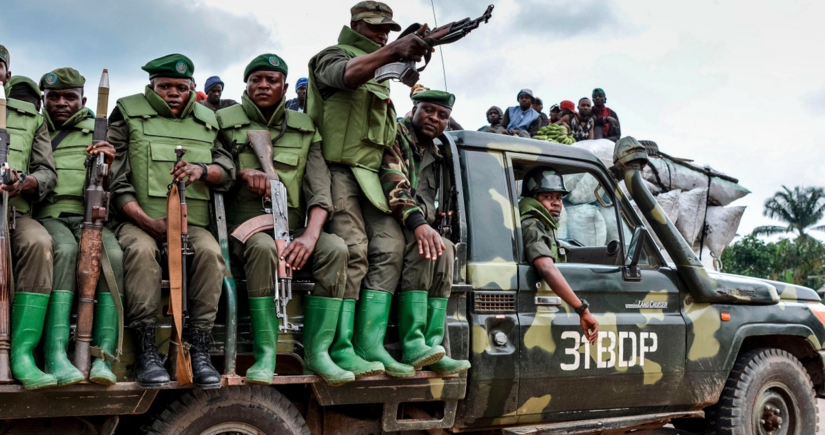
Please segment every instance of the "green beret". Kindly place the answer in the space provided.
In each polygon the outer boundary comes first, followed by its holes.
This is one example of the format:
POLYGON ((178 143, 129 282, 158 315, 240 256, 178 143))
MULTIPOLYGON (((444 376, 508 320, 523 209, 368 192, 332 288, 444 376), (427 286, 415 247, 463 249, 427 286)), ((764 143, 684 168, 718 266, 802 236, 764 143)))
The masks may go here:
POLYGON ((7 69, 9 68, 10 60, 10 55, 7 49, 2 45, 0 45, 0 61, 4 62, 6 65, 7 69))
POLYGON ((141 68, 149 74, 151 79, 158 77, 177 78, 185 78, 192 79, 194 72, 194 64, 189 58, 181 54, 172 54, 156 59, 152 60, 141 68))
POLYGON ((262 54, 251 61, 244 70, 244 77, 243 79, 246 84, 250 75, 257 71, 275 71, 283 73, 286 77, 288 74, 288 67, 285 61, 275 54, 262 54))
POLYGON ((416 102, 426 102, 436 104, 451 109, 455 102, 455 96, 448 92, 436 90, 429 90, 417 94, 412 97, 412 100, 416 102))
POLYGON ((23 93, 30 92, 37 96, 39 98, 41 94, 41 91, 37 84, 34 81, 27 77, 19 75, 15 75, 9 80, 10 92, 14 93, 19 92, 23 93))
POLYGON ((49 89, 60 89, 83 88, 85 84, 85 79, 76 69, 65 67, 56 69, 48 73, 44 74, 39 83, 39 87, 44 90, 49 89))

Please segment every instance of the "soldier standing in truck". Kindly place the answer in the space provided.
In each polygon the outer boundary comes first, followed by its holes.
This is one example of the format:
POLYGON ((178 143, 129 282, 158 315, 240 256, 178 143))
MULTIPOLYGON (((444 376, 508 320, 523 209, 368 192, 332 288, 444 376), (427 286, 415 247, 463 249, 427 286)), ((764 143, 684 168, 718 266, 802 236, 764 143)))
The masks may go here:
POLYGON ((323 139, 323 155, 330 165, 334 211, 327 229, 345 240, 349 253, 346 289, 332 358, 338 366, 358 376, 376 370, 378 362, 389 376, 407 377, 415 375, 414 367, 395 361, 383 347, 383 338, 374 347, 355 349, 351 341, 373 342, 375 337, 368 334, 387 325, 391 299, 400 278, 403 259, 404 239, 399 226, 390 215, 378 175, 384 150, 392 145, 396 135, 396 112, 391 100, 389 80, 379 84, 374 77, 378 68, 402 59, 418 61, 431 49, 417 34, 411 34, 387 44, 389 31, 401 31, 388 5, 374 1, 363 1, 352 7, 350 26, 342 28, 337 44, 323 50, 310 60, 307 109, 323 139), (357 317, 354 308, 359 295, 363 295, 357 317), (391 296, 376 299, 378 294, 391 296), (371 325, 369 332, 362 326, 371 325))

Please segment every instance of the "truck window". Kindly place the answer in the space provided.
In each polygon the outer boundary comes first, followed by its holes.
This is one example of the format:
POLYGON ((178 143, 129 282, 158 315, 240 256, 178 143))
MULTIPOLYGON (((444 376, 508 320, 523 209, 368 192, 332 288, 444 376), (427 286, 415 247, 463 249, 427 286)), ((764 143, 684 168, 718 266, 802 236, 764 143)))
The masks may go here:
POLYGON ((556 238, 567 252, 567 261, 573 263, 606 264, 622 264, 622 253, 627 249, 618 249, 621 245, 629 242, 632 233, 626 223, 618 217, 616 202, 610 187, 604 186, 594 174, 583 168, 532 161, 512 160, 516 191, 514 208, 518 214, 518 203, 522 194, 522 179, 527 172, 534 167, 542 165, 550 166, 563 175, 565 186, 569 193, 564 197, 562 211, 557 220, 556 238))

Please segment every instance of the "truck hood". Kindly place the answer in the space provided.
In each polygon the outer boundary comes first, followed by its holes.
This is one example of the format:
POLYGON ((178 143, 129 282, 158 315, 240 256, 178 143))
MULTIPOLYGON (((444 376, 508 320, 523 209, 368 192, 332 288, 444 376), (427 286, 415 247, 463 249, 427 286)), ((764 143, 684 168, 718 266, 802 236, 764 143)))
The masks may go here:
MULTIPOLYGON (((724 299, 729 299, 725 303, 742 304, 767 305, 779 303, 780 298, 779 286, 785 286, 785 284, 759 279, 737 275, 708 271, 708 275, 715 281, 715 292, 724 299)), ((816 296, 815 292, 812 293, 816 296)))
POLYGON ((773 285, 776 289, 781 300, 786 301, 810 301, 821 302, 821 297, 816 291, 810 288, 802 286, 769 280, 760 280, 760 281, 773 285))

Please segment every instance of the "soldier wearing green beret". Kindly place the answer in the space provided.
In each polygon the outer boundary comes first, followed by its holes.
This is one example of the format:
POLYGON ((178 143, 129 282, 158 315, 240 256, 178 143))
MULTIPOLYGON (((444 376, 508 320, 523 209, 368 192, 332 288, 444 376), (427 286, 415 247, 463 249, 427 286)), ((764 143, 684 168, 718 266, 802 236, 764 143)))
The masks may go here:
MULTIPOLYGON (((94 126, 94 113, 85 107, 86 99, 84 92, 85 78, 72 68, 60 68, 46 74, 41 78, 39 88, 43 88, 45 108, 43 115, 51 138, 51 145, 57 169, 57 184, 53 192, 35 206, 34 217, 41 222, 53 239, 54 261, 52 290, 47 313, 44 351, 46 371, 56 377, 58 386, 69 385, 83 381, 85 376, 67 359, 66 350, 69 340, 71 311, 77 280, 76 276, 78 249, 85 209, 84 201, 85 163, 87 155, 103 153, 107 164, 111 165, 115 155, 115 148, 106 141, 92 145, 94 126)), ((106 258, 105 265, 111 272, 115 282, 108 283, 102 276, 98 284, 94 321, 95 345, 111 356, 115 354, 118 323, 110 286, 115 287, 115 295, 122 286, 122 252, 114 235, 109 229, 104 228, 102 237, 106 258)), ((90 381, 112 386, 117 380, 110 367, 111 363, 96 357, 90 373, 90 381)))
POLYGON ((241 104, 219 110, 217 114, 224 143, 232 144, 239 181, 232 192, 228 207, 228 223, 234 227, 263 213, 262 198, 270 196, 270 184, 254 152, 247 144, 247 131, 252 130, 268 130, 272 139, 274 165, 287 190, 288 219, 293 239, 283 254, 278 252, 271 233, 256 233, 244 244, 234 239, 230 240, 234 264, 244 264, 253 332, 255 363, 246 373, 247 382, 265 384, 272 383, 278 337, 278 322, 273 294, 279 255, 294 269, 301 269, 307 264, 311 265, 315 282, 313 294, 306 296, 304 331, 304 350, 307 367, 331 384, 337 385, 352 381, 355 377, 383 373, 381 363, 374 364, 371 372, 352 373, 337 366, 330 359, 329 348, 334 338, 346 282, 347 247, 342 238, 322 231, 333 210, 330 173, 321 151, 321 138, 311 118, 305 114, 285 109, 288 65, 276 54, 264 54, 255 58, 244 70, 244 80, 247 84, 241 104))
MULTIPOLYGON (((45 228, 31 217, 32 204, 42 201, 54 188, 56 181, 56 172, 47 124, 32 104, 14 99, 8 99, 7 130, 11 139, 8 161, 9 167, 28 173, 24 182, 17 182, 10 186, 1 185, 0 189, 8 192, 16 217, 16 228, 11 233, 12 254, 14 262, 15 292, 11 316, 12 337, 11 361, 12 375, 28 389, 36 389, 58 385, 55 376, 43 372, 36 366, 33 353, 41 338, 52 285, 52 240, 45 228)), ((11 77, 9 52, 0 45, 0 77, 4 81, 6 96, 11 88, 7 84, 11 77)))
POLYGON ((112 203, 120 224, 115 232, 124 254, 126 308, 128 324, 137 334, 139 353, 136 366, 137 380, 143 387, 156 388, 169 384, 169 376, 162 366, 155 340, 155 319, 161 294, 160 244, 167 239, 166 205, 167 187, 172 181, 187 180, 188 230, 195 253, 189 271, 189 328, 187 337, 192 346, 190 350, 194 383, 203 388, 220 388, 220 375, 211 364, 208 351, 211 340, 210 332, 216 316, 225 265, 217 242, 208 229, 210 189, 227 192, 235 177, 234 161, 218 136, 218 123, 214 113, 196 101, 192 78, 194 66, 186 56, 173 54, 148 62, 142 69, 149 73, 150 83, 142 93, 120 99, 110 118, 108 141, 116 148, 116 157, 111 170, 110 190, 113 195, 112 203), (186 148, 185 160, 175 165, 177 145, 186 148))
POLYGON ((396 141, 384 152, 380 175, 381 183, 393 215, 403 228, 405 247, 398 308, 399 330, 404 363, 419 369, 423 366, 442 374, 455 374, 470 368, 469 361, 452 359, 446 356, 442 344, 445 328, 447 302, 451 291, 455 250, 454 244, 432 227, 436 222, 436 196, 441 186, 444 160, 434 140, 443 133, 448 126, 455 97, 448 92, 428 90, 412 96, 414 104, 411 116, 398 123, 396 141))
MULTIPOLYGON (((400 59, 419 60, 430 48, 418 35, 412 34, 388 44, 388 33, 402 29, 393 19, 392 10, 385 4, 374 1, 363 1, 351 8, 351 26, 342 28, 336 45, 324 49, 310 60, 307 111, 314 121, 323 138, 323 155, 330 165, 334 211, 327 230, 343 238, 349 248, 349 262, 344 305, 338 327, 339 331, 353 329, 351 312, 355 311, 355 301, 361 295, 362 303, 357 310, 380 324, 387 324, 390 301, 399 281, 403 259, 403 235, 391 217, 378 178, 383 150, 392 145, 395 136, 396 112, 390 98, 389 80, 379 84, 374 78, 376 69, 400 59)), ((333 347, 341 351, 333 354, 334 361, 344 369, 358 373, 367 369, 368 362, 356 356, 348 335, 339 334, 333 347)), ((385 352, 373 352, 367 360, 382 362, 388 375, 403 377, 414 375, 414 368, 397 362, 385 352)), ((367 334, 356 326, 354 335, 367 334)), ((379 340, 375 346, 383 348, 379 340)))
POLYGON ((580 325, 589 342, 594 344, 598 336, 598 323, 589 311, 587 303, 578 298, 554 263, 567 261, 564 248, 559 246, 556 236, 557 222, 562 211, 563 204, 562 200, 569 192, 566 188, 561 174, 554 168, 547 166, 538 166, 529 170, 522 181, 522 199, 518 202, 525 253, 528 262, 534 266, 542 278, 565 303, 572 307, 576 307, 576 312, 580 317, 580 325))
POLYGON ((42 100, 41 97, 41 91, 37 84, 30 78, 23 76, 15 75, 9 80, 8 85, 10 88, 8 98, 15 99, 33 104, 38 112, 40 112, 42 100))

